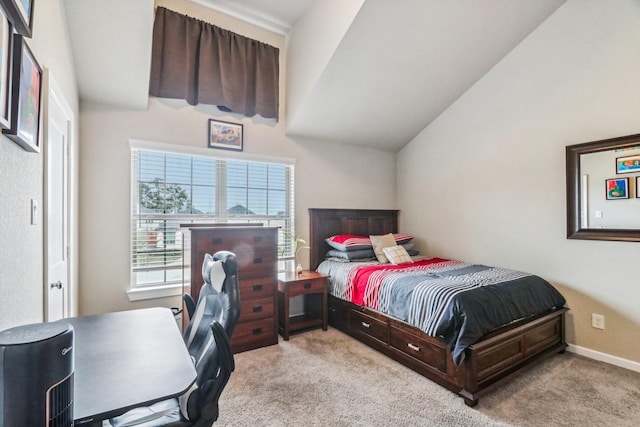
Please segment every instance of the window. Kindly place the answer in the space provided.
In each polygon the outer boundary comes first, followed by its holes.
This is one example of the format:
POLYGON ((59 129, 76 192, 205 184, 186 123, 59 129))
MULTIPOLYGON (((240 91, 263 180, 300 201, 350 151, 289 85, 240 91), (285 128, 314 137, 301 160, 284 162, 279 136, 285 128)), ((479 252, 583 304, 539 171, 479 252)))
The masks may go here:
POLYGON ((281 260, 290 259, 293 255, 292 237, 294 228, 293 187, 294 166, 291 160, 253 158, 245 153, 240 157, 227 157, 208 150, 185 153, 187 149, 170 146, 176 151, 168 151, 166 144, 136 144, 132 142, 131 154, 132 164, 131 292, 182 287, 183 277, 188 278, 183 272, 183 268, 188 268, 189 261, 183 249, 188 250, 188 233, 184 234, 181 225, 203 223, 262 223, 267 226, 280 226, 279 255, 281 260))

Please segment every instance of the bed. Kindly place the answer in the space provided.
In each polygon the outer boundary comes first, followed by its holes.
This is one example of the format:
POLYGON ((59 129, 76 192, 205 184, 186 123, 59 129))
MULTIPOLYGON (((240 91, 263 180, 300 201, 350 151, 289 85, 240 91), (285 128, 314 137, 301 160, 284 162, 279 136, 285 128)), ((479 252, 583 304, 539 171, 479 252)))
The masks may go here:
MULTIPOLYGON (((469 406, 475 406, 483 392, 500 380, 529 364, 554 354, 564 352, 566 347, 564 319, 567 308, 556 302, 549 307, 532 316, 516 319, 487 333, 452 338, 446 334, 433 333, 429 334, 405 319, 383 313, 380 307, 385 306, 373 297, 364 295, 365 291, 343 289, 344 284, 338 284, 339 276, 347 276, 350 266, 360 263, 344 263, 341 271, 339 266, 328 267, 326 263, 320 268, 334 273, 329 300, 329 324, 388 356, 463 397, 465 403, 469 406)), ((310 257, 312 269, 318 269, 331 248, 325 239, 338 235, 382 235, 398 232, 398 210, 322 209, 310 209, 310 257)), ((457 269, 463 271, 481 268, 453 260, 427 259, 423 263, 415 265, 415 269, 426 271, 409 274, 429 274, 440 269, 457 269)), ((357 274, 380 274, 372 262, 364 262, 357 274)), ((508 271, 496 270, 492 268, 490 273, 509 274, 508 271)))

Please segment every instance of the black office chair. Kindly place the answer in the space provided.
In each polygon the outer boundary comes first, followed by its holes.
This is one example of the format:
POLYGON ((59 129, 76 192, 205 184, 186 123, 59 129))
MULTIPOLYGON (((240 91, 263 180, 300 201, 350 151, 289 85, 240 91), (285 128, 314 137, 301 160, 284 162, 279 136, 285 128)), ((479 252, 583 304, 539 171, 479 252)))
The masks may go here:
POLYGON ((181 397, 160 402, 148 407, 136 408, 120 416, 104 422, 103 427, 108 426, 123 427, 130 426, 147 427, 210 426, 218 419, 218 400, 235 366, 230 340, 240 314, 240 302, 237 275, 237 260, 232 252, 218 252, 213 257, 207 254, 203 266, 203 275, 205 281, 185 335, 188 350, 194 361, 197 373, 197 379, 193 386, 181 397))

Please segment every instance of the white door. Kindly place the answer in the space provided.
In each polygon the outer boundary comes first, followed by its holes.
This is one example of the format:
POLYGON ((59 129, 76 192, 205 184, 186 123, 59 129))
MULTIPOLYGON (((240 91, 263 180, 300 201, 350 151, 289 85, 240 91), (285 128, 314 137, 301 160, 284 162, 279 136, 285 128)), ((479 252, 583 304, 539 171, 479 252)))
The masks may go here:
POLYGON ((45 210, 44 214, 45 240, 45 316, 46 321, 54 321, 69 316, 71 295, 70 265, 69 256, 70 252, 69 241, 69 167, 70 139, 73 120, 73 115, 56 84, 47 69, 46 78, 46 95, 44 140, 45 138, 45 210))

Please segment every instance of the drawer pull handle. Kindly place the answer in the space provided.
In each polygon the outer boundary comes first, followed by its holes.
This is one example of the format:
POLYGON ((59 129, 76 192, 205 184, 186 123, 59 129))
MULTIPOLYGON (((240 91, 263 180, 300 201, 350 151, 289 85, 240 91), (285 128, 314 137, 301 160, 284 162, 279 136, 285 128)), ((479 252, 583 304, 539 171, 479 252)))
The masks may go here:
POLYGON ((253 242, 258 243, 262 241, 262 236, 254 236, 253 238, 253 242))
POLYGON ((311 283, 307 282, 309 283, 304 283, 303 287, 306 289, 310 289, 311 287, 311 283))
POLYGON ((254 314, 255 313, 258 313, 262 311, 263 307, 261 306, 254 306, 252 310, 254 314))
POLYGON ((264 286, 260 284, 256 284, 252 286, 252 288, 254 292, 261 291, 263 287, 264 286))
POLYGON ((415 351, 420 351, 420 347, 417 346, 413 344, 409 343, 407 344, 409 348, 415 351))
POLYGON ((253 335, 257 335, 261 333, 262 333, 262 328, 256 328, 252 330, 253 335))
POLYGON ((366 328, 370 328, 371 325, 370 324, 365 322, 361 322, 362 326, 366 328))
POLYGON ((253 264, 261 264, 262 262, 262 257, 256 257, 253 262, 255 263, 253 264))
POLYGON ((219 244, 223 243, 223 239, 219 237, 216 237, 212 238, 212 243, 215 244, 219 244))

